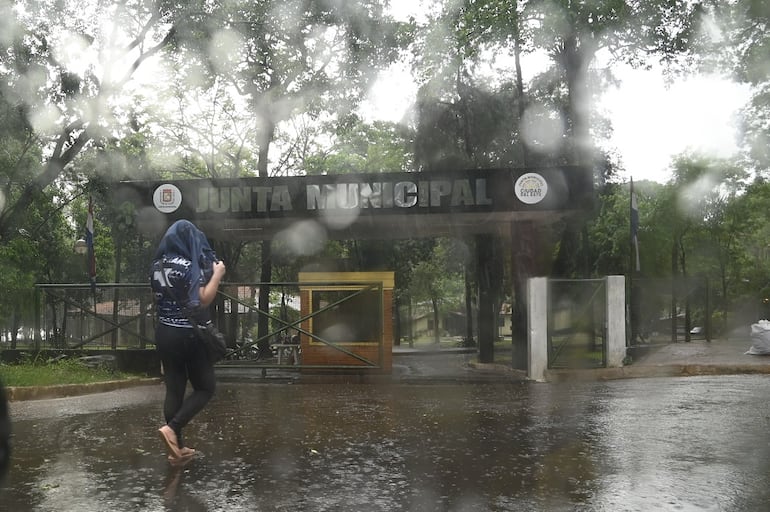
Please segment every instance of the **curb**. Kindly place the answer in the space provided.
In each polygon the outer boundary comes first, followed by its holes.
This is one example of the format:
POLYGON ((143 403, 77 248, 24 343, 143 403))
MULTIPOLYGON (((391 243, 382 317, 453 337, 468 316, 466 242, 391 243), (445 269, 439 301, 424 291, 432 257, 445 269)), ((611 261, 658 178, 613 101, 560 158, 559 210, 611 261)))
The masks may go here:
POLYGON ((766 365, 717 364, 670 364, 650 366, 652 365, 629 366, 614 368, 601 368, 586 370, 546 370, 545 375, 547 382, 585 381, 595 381, 625 379, 630 378, 681 377, 725 375, 770 374, 770 366, 766 365))
MULTIPOLYGON (((639 378, 766 374, 770 376, 770 365, 744 364, 668 364, 664 365, 634 365, 612 368, 546 370, 544 382, 552 383, 598 381, 639 378)), ((163 379, 156 377, 119 380, 80 384, 41 386, 18 386, 5 388, 7 400, 11 402, 61 398, 106 392, 135 387, 160 384, 163 379)), ((389 379, 379 375, 377 382, 385 381, 404 384, 423 384, 427 383, 440 384, 508 382, 520 382, 529 380, 525 371, 513 369, 506 365, 491 363, 468 363, 466 371, 458 375, 434 373, 423 375, 411 375, 395 376, 389 379)), ((226 378, 222 380, 238 380, 226 378)))
POLYGON ((155 384, 161 382, 161 378, 142 378, 140 379, 131 379, 78 384, 42 386, 22 386, 6 387, 6 393, 9 402, 59 398, 106 392, 121 389, 155 384))

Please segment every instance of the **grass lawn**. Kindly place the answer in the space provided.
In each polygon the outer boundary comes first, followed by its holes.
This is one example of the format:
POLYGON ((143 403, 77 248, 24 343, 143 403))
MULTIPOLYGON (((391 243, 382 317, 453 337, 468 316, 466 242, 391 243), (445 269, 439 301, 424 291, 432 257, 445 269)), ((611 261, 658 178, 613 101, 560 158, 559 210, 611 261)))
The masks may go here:
POLYGON ((61 359, 63 360, 42 362, 34 361, 27 361, 17 364, 0 364, 0 379, 4 386, 12 387, 21 386, 41 386, 67 384, 81 384, 124 379, 136 376, 119 372, 105 367, 92 367, 76 359, 61 359))

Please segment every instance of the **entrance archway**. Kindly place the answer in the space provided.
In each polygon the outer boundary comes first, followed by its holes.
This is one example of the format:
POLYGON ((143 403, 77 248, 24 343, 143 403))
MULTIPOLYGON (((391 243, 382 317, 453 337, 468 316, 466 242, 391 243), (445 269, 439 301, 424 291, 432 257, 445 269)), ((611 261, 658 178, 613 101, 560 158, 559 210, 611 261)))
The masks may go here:
MULTIPOLYGON (((537 247, 536 240, 538 228, 590 208, 593 196, 593 177, 590 168, 565 166, 560 167, 455 170, 425 173, 384 173, 208 180, 124 181, 114 191, 114 200, 121 204, 127 202, 135 205, 138 225, 147 236, 160 236, 173 221, 184 218, 194 221, 213 240, 271 240, 285 235, 300 226, 323 235, 323 239, 395 239, 479 235, 477 262, 482 274, 479 283, 479 357, 482 362, 491 362, 498 314, 494 309, 500 281, 493 271, 492 237, 500 237, 511 241, 511 274, 515 283, 524 283, 532 274, 537 247)), ((514 366, 526 361, 526 344, 514 345, 514 366)), ((523 298, 522 290, 511 290, 513 295, 523 298)), ((526 317, 513 319, 524 323, 526 317)))

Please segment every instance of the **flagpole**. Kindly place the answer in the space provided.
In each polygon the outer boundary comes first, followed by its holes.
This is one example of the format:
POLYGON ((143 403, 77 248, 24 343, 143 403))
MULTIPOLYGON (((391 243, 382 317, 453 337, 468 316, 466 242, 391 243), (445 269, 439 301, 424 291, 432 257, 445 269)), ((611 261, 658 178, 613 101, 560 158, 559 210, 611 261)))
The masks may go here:
POLYGON ((634 210, 634 192, 633 177, 630 178, 629 193, 629 261, 629 276, 633 279, 634 261, 634 224, 633 220, 634 210))
POLYGON ((629 248, 628 271, 628 299, 629 329, 628 346, 634 345, 635 339, 634 316, 634 307, 633 292, 634 288, 633 277, 633 228, 632 224, 633 206, 633 179, 632 176, 630 180, 629 197, 629 248))

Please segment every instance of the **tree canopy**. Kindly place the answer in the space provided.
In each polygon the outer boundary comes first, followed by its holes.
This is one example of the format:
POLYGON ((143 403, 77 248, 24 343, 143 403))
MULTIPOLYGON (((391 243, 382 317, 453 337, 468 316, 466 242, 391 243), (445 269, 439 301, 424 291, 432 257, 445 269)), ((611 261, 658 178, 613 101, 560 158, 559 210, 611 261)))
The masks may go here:
MULTIPOLYGON (((395 21, 383 0, 193 1, 61 2, 0 0, 5 16, 0 22, 0 243, 8 290, 20 290, 36 282, 70 282, 83 275, 72 256, 71 241, 84 231, 86 198, 95 198, 100 276, 142 280, 153 241, 136 236, 135 212, 125 205, 110 204, 103 194, 116 179, 201 178, 391 171, 428 172, 439 169, 581 164, 595 171, 598 201, 589 214, 548 228, 548 257, 558 275, 587 277, 629 271, 628 188, 623 182, 623 161, 604 144, 613 127, 594 101, 613 80, 613 65, 662 66, 672 80, 697 71, 727 73, 752 89, 751 101, 742 112, 741 153, 730 159, 687 153, 671 161, 672 181, 663 184, 638 181, 642 272, 647 276, 705 275, 714 281, 724 311, 741 298, 768 293, 767 222, 762 205, 768 194, 770 123, 768 6, 759 0, 642 1, 494 0, 428 3, 424 20, 395 21), (419 92, 412 117, 398 124, 367 120, 359 108, 374 83, 399 59, 409 60, 419 92), (523 57, 545 55, 544 69, 528 70, 523 57)), ((447 241, 409 241, 384 247, 373 242, 319 243, 312 254, 295 252, 278 239, 261 247, 223 243, 216 249, 233 264, 233 275, 252 279, 274 261, 294 270, 303 258, 336 255, 345 261, 398 267, 404 297, 435 296, 443 278, 468 279, 469 272, 448 271, 447 241), (419 247, 407 264, 396 256, 398 247, 419 247), (408 290, 408 281, 425 284, 408 290)))

